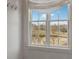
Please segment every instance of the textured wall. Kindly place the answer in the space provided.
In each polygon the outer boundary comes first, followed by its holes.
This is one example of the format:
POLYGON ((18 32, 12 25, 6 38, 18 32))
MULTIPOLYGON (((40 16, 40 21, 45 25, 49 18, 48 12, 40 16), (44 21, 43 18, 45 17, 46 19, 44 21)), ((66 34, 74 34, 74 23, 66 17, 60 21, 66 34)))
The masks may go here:
POLYGON ((7 50, 8 53, 7 58, 10 59, 20 59, 22 57, 20 55, 21 51, 20 53, 21 48, 20 50, 21 46, 21 23, 19 11, 18 9, 16 10, 10 8, 6 9, 8 10, 7 13, 7 18, 8 32, 7 36, 8 35, 7 41, 8 45, 7 43, 7 48, 8 52, 7 50))

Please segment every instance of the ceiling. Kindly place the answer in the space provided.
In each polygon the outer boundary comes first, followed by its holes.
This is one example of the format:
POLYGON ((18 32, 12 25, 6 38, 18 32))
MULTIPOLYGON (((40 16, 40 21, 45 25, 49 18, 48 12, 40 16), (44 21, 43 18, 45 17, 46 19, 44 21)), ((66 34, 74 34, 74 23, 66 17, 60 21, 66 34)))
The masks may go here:
POLYGON ((57 6, 57 8, 64 4, 66 4, 70 3, 70 0, 29 0, 29 6, 30 8, 39 9, 45 9, 52 8, 56 8, 57 6))
POLYGON ((57 0, 29 0, 36 3, 46 3, 50 2, 59 1, 57 0))
MULTIPOLYGON (((29 2, 29 8, 36 9, 45 9, 54 8, 54 9, 59 7, 65 3, 70 3, 68 2, 72 0, 28 0, 29 2)), ((14 8, 18 6, 18 1, 20 0, 7 0, 7 5, 9 5, 9 7, 13 7, 14 5, 14 8)))

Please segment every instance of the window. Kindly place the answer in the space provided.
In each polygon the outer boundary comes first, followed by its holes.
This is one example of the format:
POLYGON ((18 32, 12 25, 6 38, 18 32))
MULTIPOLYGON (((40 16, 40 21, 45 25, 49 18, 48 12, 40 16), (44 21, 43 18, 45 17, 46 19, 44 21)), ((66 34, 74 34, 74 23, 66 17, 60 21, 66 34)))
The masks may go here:
POLYGON ((55 46, 64 47, 68 47, 68 39, 69 41, 68 36, 68 29, 69 31, 68 22, 69 24, 68 15, 68 10, 67 5, 65 5, 63 6, 59 9, 55 11, 54 10, 51 14, 50 27, 50 46, 54 46, 57 47, 55 46))
POLYGON ((31 23, 30 21, 31 26, 30 33, 31 31, 30 37, 31 35, 30 45, 37 46, 41 46, 56 47, 60 47, 64 48, 62 47, 67 48, 69 47, 69 22, 68 15, 69 17, 68 12, 68 6, 67 5, 63 5, 62 7, 54 11, 51 10, 51 13, 45 13, 35 10, 31 10, 31 23))
POLYGON ((46 14, 38 12, 39 11, 32 11, 32 43, 31 41, 32 45, 44 45, 46 40, 46 14))

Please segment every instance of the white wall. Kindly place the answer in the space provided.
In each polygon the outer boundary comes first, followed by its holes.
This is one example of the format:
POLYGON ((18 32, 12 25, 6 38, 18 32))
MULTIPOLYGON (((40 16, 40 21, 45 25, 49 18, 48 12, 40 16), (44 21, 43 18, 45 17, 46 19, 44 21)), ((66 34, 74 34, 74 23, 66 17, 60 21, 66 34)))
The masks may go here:
POLYGON ((66 50, 66 51, 64 51, 62 49, 59 49, 59 52, 58 49, 50 49, 49 47, 47 50, 46 48, 37 48, 37 47, 25 47, 26 49, 24 58, 25 57, 25 59, 72 59, 72 56, 70 52, 66 50), (66 51, 67 51, 67 52, 66 51))
POLYGON ((8 34, 7 38, 8 36, 7 41, 8 45, 7 43, 7 48, 8 52, 7 50, 8 54, 7 52, 7 58, 10 59, 20 59, 21 57, 20 52, 21 54, 21 21, 19 11, 18 9, 16 10, 8 8, 7 11, 7 22, 8 28, 7 26, 8 32, 7 36, 8 34))

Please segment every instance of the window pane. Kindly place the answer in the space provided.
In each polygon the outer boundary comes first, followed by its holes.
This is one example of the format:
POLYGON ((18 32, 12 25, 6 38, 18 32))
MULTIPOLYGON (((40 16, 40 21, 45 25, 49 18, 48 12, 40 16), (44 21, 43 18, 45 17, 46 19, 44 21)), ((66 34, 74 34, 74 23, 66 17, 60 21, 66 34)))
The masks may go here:
POLYGON ((52 21, 56 20, 55 21, 58 20, 58 11, 53 11, 51 14, 51 20, 54 20, 52 21))
POLYGON ((42 45, 44 45, 46 40, 46 26, 45 22, 39 22, 39 38, 38 42, 42 45))
POLYGON ((59 32, 59 45, 62 47, 67 47, 68 45, 68 21, 60 21, 59 24, 59 29, 60 27, 59 32))
POLYGON ((50 45, 53 46, 57 46, 58 44, 58 22, 50 22, 50 45))
POLYGON ((58 20, 58 17, 61 18, 59 20, 68 20, 68 7, 66 3, 65 5, 64 5, 60 8, 54 11, 52 11, 51 16, 51 20, 58 20))
POLYGON ((58 10, 58 14, 60 18, 59 20, 68 20, 68 5, 66 4, 64 5, 58 10))
POLYGON ((47 14, 43 13, 36 11, 32 11, 32 21, 39 21, 46 20, 46 15, 47 14))
POLYGON ((36 11, 32 11, 32 15, 31 18, 32 16, 32 21, 38 21, 39 17, 39 13, 36 11))
POLYGON ((38 22, 32 22, 32 44, 36 44, 37 43, 38 35, 37 36, 38 32, 38 28, 39 30, 38 26, 38 22))
POLYGON ((45 22, 32 22, 32 44, 37 45, 44 45, 46 40, 46 26, 45 22))
POLYGON ((40 13, 39 17, 40 15, 39 19, 40 21, 45 20, 46 20, 46 14, 40 13))

